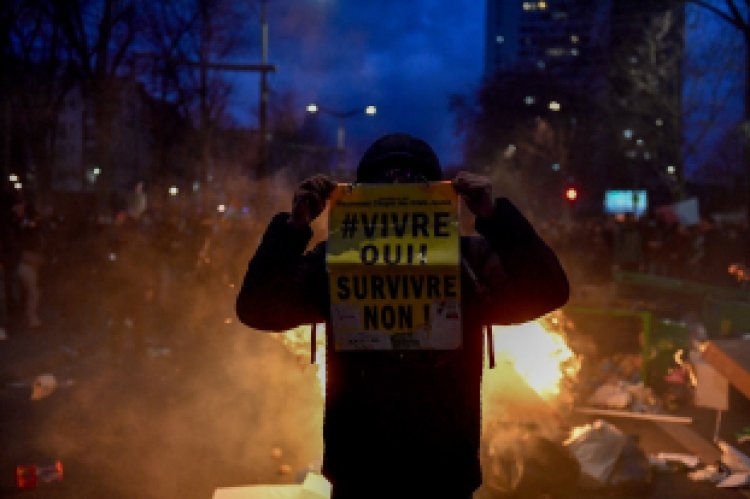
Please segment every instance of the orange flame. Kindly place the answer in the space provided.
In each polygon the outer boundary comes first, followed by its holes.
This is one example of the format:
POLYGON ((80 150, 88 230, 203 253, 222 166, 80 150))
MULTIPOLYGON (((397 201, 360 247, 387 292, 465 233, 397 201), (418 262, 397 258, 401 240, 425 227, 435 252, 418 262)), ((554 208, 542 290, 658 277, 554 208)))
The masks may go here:
MULTIPOLYGON (((560 318, 556 315, 551 315, 543 319, 514 326, 493 326, 493 336, 496 360, 498 364, 509 363, 535 393, 549 402, 561 396, 561 384, 566 379, 574 379, 580 368, 580 360, 568 346, 563 336, 560 318)), ((309 365, 310 359, 311 325, 305 325, 289 330, 278 336, 291 353, 296 355, 301 366, 309 365)), ((325 393, 326 374, 325 369, 325 324, 317 324, 315 367, 321 395, 325 393)), ((491 370, 485 369, 484 382, 492 392, 492 385, 507 382, 498 378, 507 376, 507 371, 500 369, 491 370)))
MULTIPOLYGON (((310 364, 311 344, 311 325, 304 325, 286 331, 278 336, 280 340, 291 353, 297 356, 298 364, 303 367, 310 364)), ((315 363, 316 373, 319 384, 320 393, 324 396, 326 383, 325 360, 326 351, 325 346, 325 335, 326 331, 325 324, 317 324, 316 335, 316 347, 315 363)))
POLYGON ((511 326, 493 326, 493 336, 496 362, 509 362, 535 392, 544 399, 549 400, 560 395, 563 379, 573 379, 580 369, 580 360, 568 346, 561 330, 553 330, 559 328, 560 320, 556 315, 548 318, 511 326))

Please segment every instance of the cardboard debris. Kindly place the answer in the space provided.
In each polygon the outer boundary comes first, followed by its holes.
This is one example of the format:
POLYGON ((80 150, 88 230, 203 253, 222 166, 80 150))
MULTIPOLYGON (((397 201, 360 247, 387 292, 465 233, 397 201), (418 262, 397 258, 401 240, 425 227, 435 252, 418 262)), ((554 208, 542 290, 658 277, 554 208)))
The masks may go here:
POLYGON ((700 461, 698 457, 694 455, 679 453, 673 453, 661 452, 656 455, 657 459, 666 461, 667 462, 674 462, 679 463, 683 465, 687 468, 693 469, 697 467, 700 461))
POLYGON ((231 487, 219 488, 215 490, 212 499, 328 499, 331 495, 331 486, 327 479, 321 475, 316 473, 308 473, 305 478, 302 484, 288 485, 256 485, 237 487, 231 487))
POLYGON ((39 400, 47 397, 53 393, 57 387, 57 381, 54 375, 50 374, 43 374, 36 377, 32 384, 31 400, 39 400))

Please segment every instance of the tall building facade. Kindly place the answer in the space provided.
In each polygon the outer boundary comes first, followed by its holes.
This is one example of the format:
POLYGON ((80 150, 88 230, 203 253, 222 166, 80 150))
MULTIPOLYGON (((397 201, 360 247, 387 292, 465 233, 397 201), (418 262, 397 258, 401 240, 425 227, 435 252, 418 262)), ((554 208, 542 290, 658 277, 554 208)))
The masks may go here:
POLYGON ((554 76, 559 80, 573 85, 578 84, 596 74, 602 63, 603 49, 606 39, 606 19, 608 12, 608 2, 588 0, 488 0, 486 14, 485 73, 537 70, 554 76))
MULTIPOLYGON (((486 0, 485 76, 496 78, 500 75, 531 74, 548 83, 551 97, 558 91, 581 95, 592 104, 574 110, 562 108, 559 115, 572 111, 571 119, 581 119, 583 114, 597 106, 600 136, 591 148, 586 181, 593 183, 588 190, 601 196, 603 190, 612 187, 643 187, 666 191, 668 196, 678 195, 682 168, 680 157, 681 126, 680 119, 681 71, 684 19, 684 5, 666 0, 638 1, 634 0, 486 0)), ((528 103, 534 103, 533 96, 527 96, 528 103)))

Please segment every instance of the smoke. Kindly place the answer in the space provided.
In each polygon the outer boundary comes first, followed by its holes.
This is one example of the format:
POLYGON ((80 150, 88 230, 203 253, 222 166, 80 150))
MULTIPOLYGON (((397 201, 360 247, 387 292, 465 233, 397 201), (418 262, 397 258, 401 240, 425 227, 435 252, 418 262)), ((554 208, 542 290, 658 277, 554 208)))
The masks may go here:
POLYGON ((44 412, 32 443, 41 455, 56 456, 65 462, 65 489, 73 497, 206 498, 219 486, 300 482, 306 470, 319 468, 322 455, 322 397, 315 369, 284 346, 277 334, 254 331, 236 322, 233 303, 248 261, 273 213, 289 207, 293 185, 281 175, 248 187, 237 181, 227 211, 188 221, 189 215, 154 202, 140 228, 143 241, 135 250, 124 243, 115 261, 122 265, 113 282, 102 272, 95 275, 96 296, 85 297, 82 290, 74 291, 74 275, 67 275, 66 300, 80 304, 71 314, 90 317, 89 331, 69 340, 80 343, 78 356, 56 370, 74 379, 75 385, 37 403, 33 408, 44 412), (118 322, 123 316, 131 320, 131 326, 118 322), (154 242, 169 232, 165 244, 154 242), (170 254, 170 241, 180 245, 170 254), (263 204, 254 202, 263 191, 263 204), (144 351, 135 350, 142 338, 144 351), (131 248, 135 255, 124 256, 131 248), (165 220, 178 225, 161 224, 165 220))

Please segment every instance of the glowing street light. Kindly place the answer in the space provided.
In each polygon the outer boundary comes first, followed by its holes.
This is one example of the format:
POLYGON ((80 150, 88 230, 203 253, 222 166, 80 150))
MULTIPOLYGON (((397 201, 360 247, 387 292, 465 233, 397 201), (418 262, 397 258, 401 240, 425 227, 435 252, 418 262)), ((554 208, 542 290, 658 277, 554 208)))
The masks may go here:
POLYGON ((323 113, 334 117, 338 119, 337 140, 337 147, 339 158, 339 169, 343 171, 345 159, 345 132, 344 121, 352 117, 364 115, 372 117, 376 115, 378 108, 374 105, 368 105, 364 108, 358 107, 345 112, 329 109, 315 103, 311 103, 306 106, 306 111, 311 114, 323 113))

